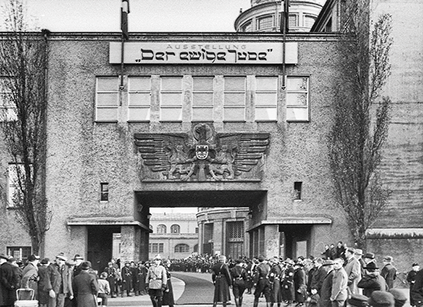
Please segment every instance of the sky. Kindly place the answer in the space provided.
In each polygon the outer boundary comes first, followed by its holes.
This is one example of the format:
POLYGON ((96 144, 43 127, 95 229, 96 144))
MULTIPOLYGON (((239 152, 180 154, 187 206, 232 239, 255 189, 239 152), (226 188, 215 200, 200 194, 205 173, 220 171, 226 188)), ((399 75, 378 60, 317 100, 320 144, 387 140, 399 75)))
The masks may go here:
MULTIPOLYGON (((251 7, 250 0, 130 0, 129 32, 234 32, 234 22, 241 9, 245 10, 251 7)), ((38 27, 47 29, 53 32, 120 32, 120 12, 121 0, 23 0, 27 8, 28 14, 35 22, 38 27)), ((1 5, 11 0, 0 0, 1 5)))

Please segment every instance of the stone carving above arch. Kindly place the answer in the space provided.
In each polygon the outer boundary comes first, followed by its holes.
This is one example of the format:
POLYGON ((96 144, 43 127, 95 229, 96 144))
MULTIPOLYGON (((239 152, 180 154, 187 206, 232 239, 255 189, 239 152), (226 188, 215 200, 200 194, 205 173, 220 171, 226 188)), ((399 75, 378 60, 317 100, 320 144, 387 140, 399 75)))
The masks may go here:
POLYGON ((257 132, 247 133, 243 132, 237 133, 216 133, 212 124, 206 123, 196 123, 188 133, 134 133, 135 145, 138 150, 138 159, 139 174, 141 181, 185 181, 189 182, 210 181, 261 181, 265 158, 269 145, 269 133, 257 132))

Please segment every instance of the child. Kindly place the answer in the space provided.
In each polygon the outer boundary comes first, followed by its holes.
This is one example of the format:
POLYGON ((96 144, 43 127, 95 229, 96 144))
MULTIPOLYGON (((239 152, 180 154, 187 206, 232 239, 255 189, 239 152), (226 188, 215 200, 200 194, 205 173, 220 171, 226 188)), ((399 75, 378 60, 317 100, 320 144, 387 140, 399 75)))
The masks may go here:
POLYGON ((102 272, 100 275, 100 279, 98 280, 99 290, 98 294, 98 298, 101 298, 102 304, 101 302, 101 306, 107 306, 107 296, 110 292, 110 285, 107 279, 108 274, 106 272, 102 272))
POLYGON ((316 307, 318 306, 318 302, 320 298, 320 295, 318 294, 316 289, 312 289, 311 292, 310 296, 308 297, 306 301, 307 307, 316 307))

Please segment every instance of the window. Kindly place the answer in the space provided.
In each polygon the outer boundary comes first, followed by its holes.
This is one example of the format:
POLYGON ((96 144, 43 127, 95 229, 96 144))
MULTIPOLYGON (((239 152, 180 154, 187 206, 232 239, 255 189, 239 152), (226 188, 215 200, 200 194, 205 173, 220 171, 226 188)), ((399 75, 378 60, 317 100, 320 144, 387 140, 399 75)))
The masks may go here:
POLYGON ((313 25, 316 19, 315 17, 308 15, 306 15, 305 18, 305 27, 307 28, 311 28, 313 25))
POLYGON ((164 243, 149 243, 149 253, 155 253, 155 254, 159 253, 163 253, 164 249, 164 243))
POLYGON ((246 89, 246 77, 225 77, 224 86, 224 121, 245 121, 245 111, 246 89))
POLYGON ((209 120, 213 120, 213 77, 193 77, 193 89, 192 118, 194 121, 209 120))
POLYGON ((176 224, 173 224, 171 227, 171 233, 180 233, 180 226, 176 224))
POLYGON ((257 30, 263 31, 268 30, 273 28, 273 16, 264 16, 266 17, 262 17, 257 20, 257 30))
POLYGON ((16 121, 17 119, 16 107, 13 101, 12 100, 10 88, 9 89, 7 82, 11 79, 9 78, 0 78, 0 121, 16 121))
POLYGON ((289 26, 290 30, 292 28, 298 27, 298 15, 294 14, 290 14, 289 17, 289 26))
POLYGON ((23 182, 25 177, 25 172, 23 164, 18 164, 10 163, 8 166, 8 208, 12 208, 22 203, 22 199, 23 197, 22 192, 19 186, 19 182, 23 182))
POLYGON ((157 233, 160 234, 165 234, 167 232, 167 228, 166 225, 162 224, 159 224, 157 227, 157 233))
POLYGON ((251 21, 248 22, 242 25, 241 29, 243 29, 240 31, 245 32, 251 32, 252 26, 252 25, 251 21))
POLYGON ((161 91, 160 114, 160 119, 163 121, 182 121, 182 77, 161 77, 161 91))
POLYGON ((277 120, 277 99, 278 81, 278 77, 256 77, 256 89, 255 112, 255 121, 277 120))
POLYGON ((96 121, 101 122, 116 122, 118 119, 119 92, 119 78, 115 77, 98 77, 96 81, 96 121))
POLYGON ((189 252, 189 246, 186 244, 177 244, 175 247, 175 253, 184 253, 189 252))
POLYGON ((23 260, 27 259, 30 254, 31 256, 31 247, 25 246, 17 246, 19 247, 14 246, 12 247, 7 247, 7 255, 9 255, 16 259, 17 260, 23 260))
POLYGON ((301 200, 302 186, 302 182, 294 182, 294 200, 301 200))
POLYGON ((151 81, 150 77, 128 77, 128 121, 150 121, 150 111, 151 85, 151 81))
POLYGON ((104 201, 107 202, 109 199, 109 184, 107 183, 100 183, 100 201, 104 201))
POLYGON ((287 77, 287 82, 286 105, 287 109, 286 116, 287 121, 309 121, 309 77, 287 77))

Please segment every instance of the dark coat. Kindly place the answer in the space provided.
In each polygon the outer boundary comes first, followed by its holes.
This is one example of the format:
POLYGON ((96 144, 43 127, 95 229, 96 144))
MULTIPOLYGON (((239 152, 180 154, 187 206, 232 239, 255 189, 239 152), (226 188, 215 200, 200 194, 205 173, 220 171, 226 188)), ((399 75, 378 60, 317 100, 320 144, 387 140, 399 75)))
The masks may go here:
POLYGON ((326 274, 323 280, 322 287, 321 287, 319 303, 319 307, 331 307, 332 303, 330 299, 332 292, 332 287, 334 272, 335 271, 331 270, 326 273, 326 274))
POLYGON ((229 288, 232 284, 231 275, 227 264, 220 262, 214 265, 211 269, 212 273, 212 280, 215 286, 214 293, 214 298, 213 302, 227 302, 231 300, 230 292, 230 288, 229 288))
POLYGON ((121 270, 122 280, 122 290, 125 291, 130 291, 132 288, 132 272, 131 268, 125 265, 121 270))
POLYGON ((412 299, 416 306, 422 306, 423 304, 423 269, 418 271, 415 277, 415 282, 411 290, 412 299))
POLYGON ((77 306, 92 307, 97 307, 97 294, 99 290, 98 281, 97 283, 96 277, 92 274, 88 273, 88 271, 82 270, 74 279, 72 285, 77 302, 77 306))
POLYGON ((313 273, 311 282, 310 287, 312 289, 316 289, 319 295, 320 295, 321 290, 324 278, 326 277, 327 271, 327 267, 323 266, 319 266, 321 267, 315 269, 313 273))
POLYGON ((363 276, 361 280, 359 281, 358 286, 359 288, 363 288, 363 295, 370 297, 373 292, 376 291, 386 291, 387 289, 386 283, 385 280, 380 274, 376 273, 377 274, 370 274, 372 275, 367 274, 363 276))
POLYGON ((17 271, 15 266, 8 262, 4 262, 0 267, 0 306, 7 305, 13 305, 16 299, 16 289, 19 288, 19 276, 17 275, 17 271))
POLYGON ((294 270, 292 267, 288 267, 285 271, 285 276, 282 282, 282 297, 284 301, 293 301, 295 297, 294 280, 293 282, 294 274, 294 270))
POLYGON ((395 267, 392 264, 388 263, 383 267, 381 271, 381 275, 385 280, 388 287, 388 289, 390 289, 394 287, 394 281, 396 278, 397 271, 395 267))
POLYGON ((294 276, 294 281, 295 297, 295 301, 298 303, 304 303, 306 298, 306 276, 304 271, 302 267, 295 269, 294 276))
POLYGON ((57 270, 55 270, 52 264, 48 266, 41 265, 38 270, 39 277, 38 290, 38 300, 40 304, 47 304, 49 300, 49 290, 53 290, 58 293, 60 285, 58 285, 58 280, 60 276, 57 270))
POLYGON ((166 288, 163 293, 162 304, 163 305, 173 306, 175 304, 174 300, 173 289, 171 281, 171 275, 167 267, 168 266, 165 266, 167 277, 167 283, 166 288))

